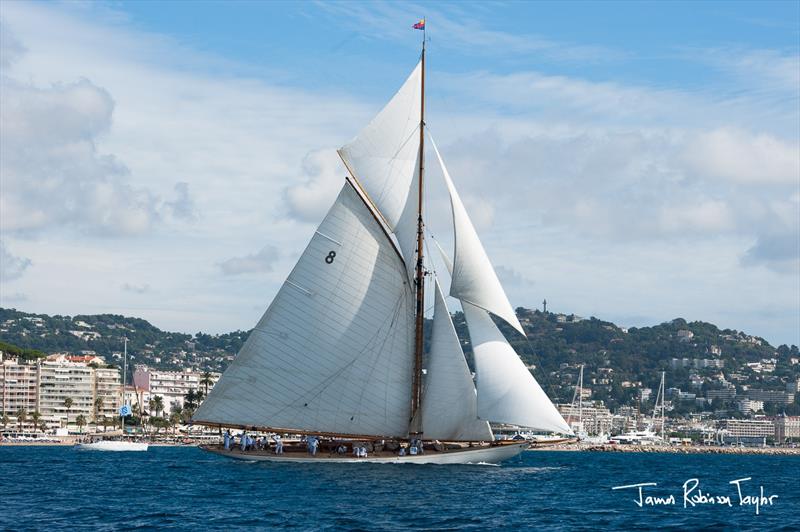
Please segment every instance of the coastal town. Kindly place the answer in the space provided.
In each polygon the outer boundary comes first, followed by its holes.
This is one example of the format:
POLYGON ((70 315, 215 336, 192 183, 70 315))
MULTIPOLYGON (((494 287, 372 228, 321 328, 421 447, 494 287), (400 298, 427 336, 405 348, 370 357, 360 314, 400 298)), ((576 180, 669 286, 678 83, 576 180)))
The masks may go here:
MULTIPOLYGON (((34 355, 8 341, 0 354, 0 420, 5 441, 71 441, 93 434, 120 434, 119 407, 130 404, 131 415, 126 422, 126 434, 172 441, 199 443, 218 437, 217 429, 191 425, 192 414, 214 385, 247 334, 235 335, 239 342, 221 348, 219 337, 170 333, 150 334, 150 325, 140 319, 135 327, 129 318, 47 317, 4 310, 6 318, 0 324, 0 341, 39 338, 26 346, 47 344, 52 337, 68 338, 66 345, 83 349, 39 351, 34 355), (127 367, 126 386, 122 385, 123 356, 120 339, 125 334, 134 340, 127 367), (141 330, 148 331, 148 342, 136 343, 141 330), (102 354, 90 347, 117 346, 102 354)), ((559 411, 577 433, 596 445, 610 442, 647 444, 653 441, 631 441, 624 436, 649 430, 661 444, 735 447, 796 446, 800 441, 800 357, 795 346, 767 347, 765 340, 740 333, 720 332, 714 343, 678 323, 669 342, 680 355, 658 359, 654 376, 668 375, 662 391, 654 380, 635 378, 613 364, 607 348, 585 356, 568 347, 567 361, 548 365, 528 364, 534 374, 543 370, 559 411), (738 348, 737 357, 725 356, 738 348)), ((629 331, 607 324, 597 326, 578 316, 518 310, 533 342, 541 345, 542 335, 559 334, 571 327, 595 328, 613 335, 607 343, 613 349, 629 331)), ((513 427, 497 427, 498 437, 514 437, 513 427)), ((464 349, 469 354, 469 340, 465 336, 464 349)))

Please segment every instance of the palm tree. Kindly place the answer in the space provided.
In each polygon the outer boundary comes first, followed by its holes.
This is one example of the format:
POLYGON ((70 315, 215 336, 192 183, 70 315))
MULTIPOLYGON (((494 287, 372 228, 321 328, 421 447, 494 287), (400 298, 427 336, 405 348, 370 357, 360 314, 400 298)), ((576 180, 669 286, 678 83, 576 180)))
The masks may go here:
POLYGON ((17 426, 19 431, 24 432, 23 426, 27 419, 27 413, 24 407, 20 407, 15 413, 17 421, 17 426))
POLYGON ((72 398, 68 397, 66 398, 65 398, 63 403, 67 413, 66 425, 68 426, 69 422, 69 414, 72 407, 74 403, 72 398))
POLYGON ((154 409, 157 414, 161 413, 163 417, 164 405, 163 398, 160 396, 155 396, 151 401, 151 409, 154 409))
POLYGON ((184 396, 184 408, 193 410, 196 406, 197 399, 197 395, 194 389, 190 389, 184 396))
POLYGON ((204 387, 205 396, 208 396, 209 386, 213 385, 213 382, 211 374, 207 369, 202 375, 202 379, 198 383, 204 387))
POLYGON ((87 424, 85 416, 81 414, 76 417, 76 424, 78 425, 80 433, 82 434, 82 428, 87 424))
POLYGON ((33 423, 34 432, 39 426, 39 423, 41 419, 41 415, 39 411, 37 410, 31 414, 31 420, 33 423))
POLYGON ((177 412, 176 412, 172 414, 171 415, 169 419, 169 423, 172 427, 173 431, 173 435, 174 435, 176 431, 176 427, 182 420, 182 419, 181 415, 177 412))
POLYGON ((94 413, 95 425, 97 422, 98 415, 102 410, 104 405, 104 401, 103 397, 97 397, 94 402, 94 413))
POLYGON ((104 433, 107 431, 107 427, 109 423, 109 419, 107 416, 103 415, 102 418, 103 431, 104 433))
POLYGON ((9 416, 4 412, 0 418, 0 422, 2 422, 3 428, 5 430, 10 420, 9 416))

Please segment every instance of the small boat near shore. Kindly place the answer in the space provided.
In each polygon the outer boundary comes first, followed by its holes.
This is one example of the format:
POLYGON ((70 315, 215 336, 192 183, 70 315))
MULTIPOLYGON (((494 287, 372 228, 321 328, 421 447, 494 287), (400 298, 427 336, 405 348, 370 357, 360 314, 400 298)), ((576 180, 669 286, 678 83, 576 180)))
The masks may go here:
POLYGON ((149 446, 148 443, 117 440, 100 440, 100 441, 80 443, 75 444, 74 449, 79 450, 104 451, 110 451, 125 452, 130 451, 137 452, 147 451, 149 446))
MULTIPOLYGON (((123 439, 100 439, 95 441, 77 443, 74 447, 76 450, 97 451, 128 452, 128 451, 139 452, 148 451, 148 443, 132 441, 123 439)), ((123 374, 122 383, 120 390, 121 402, 124 403, 124 388, 126 380, 127 368, 127 349, 128 339, 124 337, 123 364, 123 374)), ((123 404, 119 412, 121 419, 121 433, 124 437, 125 431, 125 417, 131 414, 130 405, 123 404)))

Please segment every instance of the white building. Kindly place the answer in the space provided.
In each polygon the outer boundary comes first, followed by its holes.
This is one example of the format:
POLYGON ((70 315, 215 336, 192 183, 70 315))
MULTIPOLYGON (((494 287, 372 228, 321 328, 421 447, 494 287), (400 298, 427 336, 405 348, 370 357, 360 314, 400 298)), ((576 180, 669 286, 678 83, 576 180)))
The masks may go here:
POLYGON ((775 426, 773 421, 764 419, 728 419, 721 422, 721 426, 724 441, 729 443, 737 441, 744 442, 759 443, 770 437, 774 437, 775 433, 775 426))
POLYGON ((66 426, 70 424, 75 424, 77 416, 83 415, 87 422, 93 418, 94 400, 94 370, 85 364, 78 362, 71 362, 62 355, 39 362, 39 380, 37 409, 48 426, 66 426), (72 404, 67 406, 68 398, 72 404))
POLYGON ((753 413, 763 411, 764 403, 763 401, 752 400, 748 399, 743 399, 737 402, 737 410, 743 414, 753 413))
POLYGON ((774 423, 775 427, 775 438, 776 442, 781 443, 788 439, 792 439, 796 440, 800 439, 800 416, 782 416, 775 419, 774 423))
POLYGON ((21 408, 25 410, 28 418, 25 428, 33 428, 29 416, 35 412, 40 414, 42 422, 50 429, 67 426, 74 430, 78 416, 82 415, 88 425, 96 418, 98 422, 104 417, 116 417, 120 403, 120 371, 116 368, 106 367, 102 358, 95 356, 75 356, 61 353, 28 364, 20 363, 15 359, 3 359, 0 375, 0 413, 5 413, 16 421, 16 413, 21 408), (98 398, 103 398, 102 405, 95 404, 98 398))
MULTIPOLYGON (((165 406, 165 412, 169 412, 174 409, 182 409, 184 405, 185 395, 192 391, 201 391, 205 394, 206 388, 205 384, 201 384, 203 377, 203 372, 190 370, 178 371, 170 371, 160 370, 141 365, 136 365, 133 378, 135 388, 148 393, 150 398, 161 397, 165 406)), ((208 387, 209 391, 220 377, 220 373, 211 373, 211 383, 208 387)))
POLYGON ((29 414, 35 411, 37 407, 37 395, 38 373, 37 366, 33 364, 20 363, 16 358, 4 358, 0 367, 0 415, 5 414, 16 422, 16 414, 21 409, 29 414))
POLYGON ((611 434, 613 417, 609 410, 604 406, 584 405, 579 410, 578 405, 566 404, 559 404, 557 407, 562 416, 570 425, 574 430, 578 431, 582 428, 588 435, 611 434))

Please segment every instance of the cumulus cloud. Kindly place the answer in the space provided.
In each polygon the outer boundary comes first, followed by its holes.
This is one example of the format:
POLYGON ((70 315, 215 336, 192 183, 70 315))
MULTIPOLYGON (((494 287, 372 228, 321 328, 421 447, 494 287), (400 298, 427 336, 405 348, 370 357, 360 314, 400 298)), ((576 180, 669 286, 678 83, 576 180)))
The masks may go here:
POLYGON ((0 281, 5 282, 11 281, 20 278, 31 265, 32 261, 28 258, 15 256, 7 249, 4 242, 0 240, 0 281))
POLYGON ((95 234, 118 235, 140 234, 148 230, 158 218, 156 197, 147 190, 135 188, 128 184, 129 169, 113 155, 99 153, 95 142, 110 127, 114 103, 109 93, 85 79, 72 83, 41 88, 4 78, 1 87, 4 104, 0 113, 0 133, 4 141, 0 144, 0 172, 3 178, 3 194, 0 200, 0 220, 4 231, 15 233, 36 233, 46 228, 70 225, 95 234))
POLYGON ((123 291, 138 294, 144 294, 150 291, 150 284, 132 284, 127 282, 122 285, 123 291))
POLYGON ((258 252, 242 257, 237 257, 229 259, 219 264, 221 271, 226 275, 236 275, 250 273, 263 273, 272 271, 276 262, 279 258, 279 250, 273 246, 267 245, 258 252))
POLYGON ((19 303, 28 301, 28 298, 26 294, 19 292, 15 292, 10 294, 0 293, 0 306, 4 306, 10 303, 19 303))
POLYGON ((181 220, 192 221, 197 218, 196 210, 194 199, 190 193, 189 184, 185 182, 180 182, 175 184, 174 191, 176 198, 172 201, 167 202, 165 206, 174 217, 181 220))
POLYGON ((788 229, 783 231, 759 235, 754 245, 748 249, 742 258, 742 263, 747 266, 762 265, 777 272, 796 276, 800 275, 800 234, 795 226, 794 230, 788 229))
POLYGON ((529 279, 514 268, 498 265, 495 270, 501 282, 506 289, 520 290, 520 288, 533 286, 535 282, 529 279))
POLYGON ((16 60, 26 52, 25 48, 15 35, 1 19, 0 22, 0 68, 5 69, 9 68, 16 60))
POLYGON ((690 169, 700 175, 713 178, 725 179, 740 183, 751 184, 797 184, 800 180, 800 152, 796 142, 786 141, 769 134, 754 134, 739 129, 722 128, 707 132, 697 133, 686 145, 685 156, 690 169))
POLYGON ((335 150, 320 150, 308 154, 304 159, 302 165, 303 176, 300 183, 285 188, 284 195, 288 208, 288 212, 291 217, 300 221, 318 223, 329 208, 338 191, 344 183, 345 172, 335 150))

